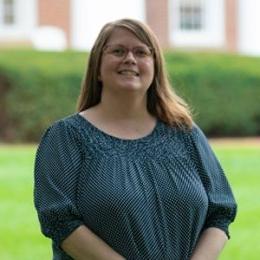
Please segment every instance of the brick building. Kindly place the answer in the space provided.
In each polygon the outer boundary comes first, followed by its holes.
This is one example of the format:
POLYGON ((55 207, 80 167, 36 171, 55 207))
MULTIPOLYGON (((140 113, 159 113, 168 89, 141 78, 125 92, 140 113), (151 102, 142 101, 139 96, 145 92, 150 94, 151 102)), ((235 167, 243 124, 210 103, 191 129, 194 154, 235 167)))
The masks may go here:
MULTIPOLYGON (((112 0, 108 1, 103 0, 0 0, 0 46, 13 44, 38 46, 35 38, 36 32, 40 32, 42 28, 51 26, 60 31, 64 39, 63 47, 77 49, 89 49, 92 45, 97 33, 105 22, 124 17, 130 17, 146 22, 157 35, 163 48, 210 49, 243 53, 254 55, 260 55, 260 32, 258 28, 260 24, 260 1, 256 0, 145 0, 112 0)), ((44 41, 53 39, 53 42, 58 42, 57 35, 54 30, 52 34, 46 34, 39 40, 44 41)))

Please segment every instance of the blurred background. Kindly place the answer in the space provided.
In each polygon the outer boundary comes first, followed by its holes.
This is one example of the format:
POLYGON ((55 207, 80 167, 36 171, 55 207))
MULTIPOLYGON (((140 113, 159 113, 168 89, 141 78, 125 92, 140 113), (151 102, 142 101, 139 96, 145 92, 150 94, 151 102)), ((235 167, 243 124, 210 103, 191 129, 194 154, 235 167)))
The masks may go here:
POLYGON ((259 191, 260 173, 260 14, 260 1, 255 0, 96 0, 0 0, 0 201, 0 215, 2 220, 0 224, 0 259, 51 259, 50 241, 41 235, 36 213, 33 206, 33 167, 36 148, 45 129, 56 120, 76 112, 76 103, 88 58, 88 53, 100 29, 106 22, 125 17, 134 18, 147 23, 156 34, 164 52, 169 78, 176 92, 189 103, 193 111, 195 120, 210 139, 211 144, 222 164, 238 201, 238 216, 236 222, 231 225, 231 238, 221 256, 220 260, 235 259, 259 259, 260 219, 259 191))

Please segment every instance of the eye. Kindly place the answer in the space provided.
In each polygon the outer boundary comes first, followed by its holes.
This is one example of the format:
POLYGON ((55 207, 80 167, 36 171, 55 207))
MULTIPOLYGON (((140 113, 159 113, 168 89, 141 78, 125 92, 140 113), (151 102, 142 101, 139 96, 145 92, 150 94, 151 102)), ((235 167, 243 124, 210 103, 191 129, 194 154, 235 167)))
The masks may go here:
POLYGON ((149 49, 141 48, 136 48, 134 51, 135 56, 140 57, 146 57, 151 55, 151 51, 149 49))
POLYGON ((118 57, 124 56, 126 51, 125 50, 123 47, 115 47, 111 49, 111 54, 115 55, 116 56, 120 56, 118 57))

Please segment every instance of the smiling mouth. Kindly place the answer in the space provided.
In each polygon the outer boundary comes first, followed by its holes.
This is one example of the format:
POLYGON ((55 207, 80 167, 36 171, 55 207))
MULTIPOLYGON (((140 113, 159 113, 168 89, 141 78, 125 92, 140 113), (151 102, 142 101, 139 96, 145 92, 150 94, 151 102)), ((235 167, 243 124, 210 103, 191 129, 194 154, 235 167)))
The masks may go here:
POLYGON ((118 72, 120 75, 133 76, 139 76, 139 73, 135 72, 137 71, 127 70, 122 70, 118 72))

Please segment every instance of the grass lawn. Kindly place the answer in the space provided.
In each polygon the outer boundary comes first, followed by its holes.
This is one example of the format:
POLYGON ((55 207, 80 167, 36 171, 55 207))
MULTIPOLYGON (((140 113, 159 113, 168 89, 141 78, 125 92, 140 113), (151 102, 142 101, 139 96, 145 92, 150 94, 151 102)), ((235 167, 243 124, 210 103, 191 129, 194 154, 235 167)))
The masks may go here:
MULTIPOLYGON (((46 259, 51 259, 51 252, 50 241, 42 236, 40 232, 38 221, 34 208, 32 195, 33 185, 33 165, 36 146, 2 146, 0 148, 0 214, 1 218, 0 225, 0 260, 18 259, 25 260, 46 259)), ((237 219, 230 229, 231 239, 226 246, 220 258, 222 260, 238 260, 242 259, 255 260, 259 259, 260 253, 259 240, 260 242, 260 206, 259 202, 260 194, 260 145, 236 145, 225 143, 214 143, 213 147, 224 168, 232 187, 239 206, 237 219)))
POLYGON ((18 259, 20 260, 51 259, 50 242, 44 237, 40 233, 37 216, 33 204, 32 189, 33 191, 33 167, 35 151, 35 146, 0 146, 0 197, 1 201, 0 206, 0 214, 1 218, 0 225, 0 259, 5 260, 18 259))

